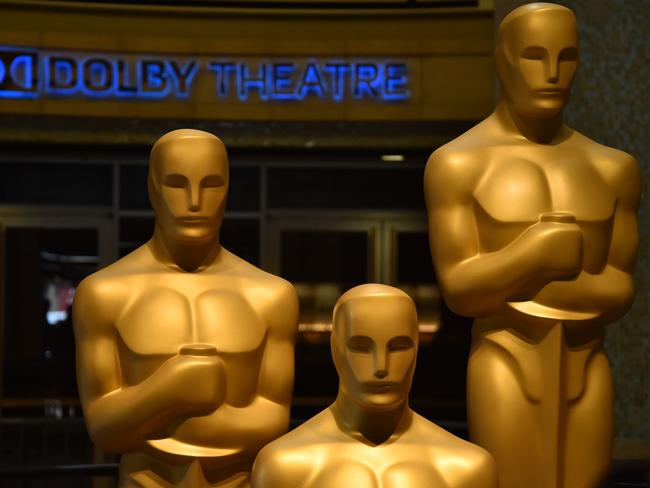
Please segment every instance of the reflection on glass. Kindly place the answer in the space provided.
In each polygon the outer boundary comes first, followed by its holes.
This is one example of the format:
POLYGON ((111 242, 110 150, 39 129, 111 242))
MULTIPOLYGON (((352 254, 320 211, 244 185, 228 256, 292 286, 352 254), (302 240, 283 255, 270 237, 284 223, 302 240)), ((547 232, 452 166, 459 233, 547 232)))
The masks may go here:
MULTIPOLYGON (((317 340, 313 333, 330 332, 332 327, 331 321, 333 308, 337 298, 348 289, 337 283, 304 283, 294 283, 300 299, 301 309, 301 318, 299 326, 299 332, 304 333, 304 337, 308 340, 317 340)), ((433 334, 437 332, 440 326, 440 294, 437 286, 433 284, 400 284, 400 288, 413 298, 418 309, 418 316, 420 320, 420 332, 424 334, 433 334)))
POLYGON ((299 326, 299 332, 308 333, 313 333, 330 332, 332 327, 331 318, 333 307, 337 299, 343 292, 341 284, 337 283, 303 283, 294 283, 300 299, 301 309, 301 314, 299 326))
POLYGON ((282 276, 292 282, 334 282, 350 287, 364 283, 371 278, 369 274, 369 234, 365 231, 319 230, 286 230, 282 232, 281 253, 281 264, 282 276))
POLYGON ((75 348, 70 315, 72 299, 77 285, 83 278, 97 269, 97 233, 95 229, 65 229, 10 227, 5 232, 6 263, 4 281, 8 284, 5 288, 3 371, 3 414, 8 414, 8 404, 18 413, 24 414, 30 405, 43 407, 45 398, 55 398, 59 408, 48 408, 42 413, 58 416, 74 411, 77 400, 75 373, 75 348))
POLYGON ((431 339, 431 336, 439 331, 440 327, 440 293, 438 287, 434 284, 429 283, 409 284, 401 283, 397 286, 407 293, 415 301, 419 319, 419 329, 421 334, 429 335, 422 338, 424 341, 431 339))
POLYGON ((452 313, 446 306, 441 297, 430 255, 426 230, 394 230, 390 239, 391 273, 395 285, 407 292, 415 301, 420 321, 420 346, 411 396, 411 402, 416 410, 430 419, 441 421, 465 421, 465 383, 467 356, 469 348, 469 321, 452 313))
POLYGON ((94 269, 97 265, 98 261, 98 257, 93 255, 86 256, 78 255, 60 254, 43 250, 40 254, 41 261, 46 272, 43 276, 44 280, 43 285, 43 299, 49 303, 49 307, 46 314, 46 318, 49 325, 55 326, 63 322, 69 321, 69 312, 78 282, 62 276, 68 272, 62 270, 77 265, 83 269, 85 265, 89 265, 88 269, 94 269))
POLYGON ((345 231, 340 229, 306 230, 284 230, 281 234, 280 251, 280 275, 294 284, 300 299, 299 333, 296 345, 296 367, 292 413, 293 419, 305 419, 311 417, 335 398, 339 379, 332 364, 329 344, 332 310, 337 299, 345 290, 373 279, 370 265, 372 237, 365 229, 345 231))
POLYGON ((411 296, 416 304, 420 321, 421 342, 432 341, 434 334, 438 332, 442 325, 440 317, 441 299, 431 261, 428 243, 428 236, 425 230, 399 230, 392 233, 390 254, 391 258, 392 282, 411 296))
MULTIPOLYGON (((331 315, 335 301, 345 290, 369 280, 369 234, 365 231, 317 230, 287 230, 282 232, 281 251, 281 275, 293 283, 297 290, 300 300, 300 316, 299 331, 307 333, 327 332, 331 330, 331 315)), ((307 335, 304 339, 323 340, 311 335, 307 335)))
POLYGON ((109 164, 87 164, 71 163, 67 164, 35 163, 21 163, 3 163, 0 181, 0 203, 19 204, 94 206, 110 206, 112 201, 112 170, 109 164))
POLYGON ((271 168, 268 173, 268 200, 269 208, 280 209, 391 209, 403 209, 424 210, 425 206, 422 191, 412 191, 422 186, 422 168, 389 167, 383 164, 373 168, 271 168))

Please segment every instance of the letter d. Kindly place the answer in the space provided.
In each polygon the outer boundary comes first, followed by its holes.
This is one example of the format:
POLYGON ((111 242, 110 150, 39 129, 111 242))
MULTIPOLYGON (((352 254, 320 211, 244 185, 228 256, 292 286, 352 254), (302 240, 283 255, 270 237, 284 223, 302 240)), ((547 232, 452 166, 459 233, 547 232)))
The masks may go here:
POLYGON ((22 89, 27 90, 31 90, 34 88, 33 67, 33 57, 29 55, 19 55, 12 60, 9 69, 9 73, 13 83, 22 89))
POLYGON ((67 93, 72 91, 77 87, 78 83, 77 66, 75 60, 67 57, 50 57, 47 61, 47 75, 46 86, 48 91, 59 93, 67 93))

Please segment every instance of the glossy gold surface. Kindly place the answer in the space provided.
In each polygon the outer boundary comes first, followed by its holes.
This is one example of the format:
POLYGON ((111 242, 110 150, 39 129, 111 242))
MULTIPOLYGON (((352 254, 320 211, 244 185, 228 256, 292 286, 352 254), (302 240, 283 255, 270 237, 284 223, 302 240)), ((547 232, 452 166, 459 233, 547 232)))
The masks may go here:
POLYGON ((402 291, 385 285, 367 284, 353 288, 342 295, 335 305, 331 341, 332 357, 340 379, 338 396, 335 403, 291 432, 262 449, 255 462, 252 478, 254 488, 426 488, 443 487, 495 488, 497 484, 494 462, 490 455, 482 449, 456 437, 415 413, 408 407, 408 397, 416 361, 418 338, 418 320, 413 300, 402 291))
POLYGON ((151 151, 148 183, 150 199, 156 215, 155 233, 150 241, 122 259, 85 279, 77 290, 73 310, 77 355, 78 382, 87 426, 94 443, 106 451, 123 453, 120 468, 120 487, 248 487, 250 467, 260 447, 287 431, 293 378, 293 352, 298 310, 296 291, 288 282, 258 269, 219 246, 219 235, 228 189, 228 160, 224 144, 210 133, 187 129, 170 132, 158 140, 151 151))
POLYGON ((578 62, 576 19, 572 11, 556 4, 532 3, 514 10, 501 22, 495 55, 502 93, 495 111, 481 123, 432 154, 424 176, 429 217, 431 250, 443 295, 454 312, 475 318, 468 374, 468 409, 471 439, 495 456, 502 488, 595 488, 604 480, 610 462, 613 427, 613 394, 610 367, 603 348, 604 326, 623 315, 632 303, 634 288, 632 275, 638 243, 636 214, 640 196, 640 176, 636 161, 629 154, 598 144, 562 123, 562 117, 578 62))

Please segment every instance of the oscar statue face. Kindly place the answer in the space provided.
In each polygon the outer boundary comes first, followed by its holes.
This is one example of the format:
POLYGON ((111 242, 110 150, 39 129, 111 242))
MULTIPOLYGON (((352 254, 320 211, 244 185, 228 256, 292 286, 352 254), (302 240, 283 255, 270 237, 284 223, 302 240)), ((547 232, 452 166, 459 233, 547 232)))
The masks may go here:
POLYGON ((332 351, 335 364, 340 377, 341 389, 352 401, 363 408, 393 407, 405 401, 410 390, 417 352, 417 317, 412 302, 408 299, 400 296, 376 297, 371 296, 354 299, 344 304, 338 312, 336 320, 340 322, 332 339, 332 351))
POLYGON ((218 234, 224 214, 228 184, 228 158, 223 144, 215 138, 184 137, 161 143, 153 152, 149 178, 149 192, 157 223, 165 239, 170 239, 189 243, 214 239, 218 234))
POLYGON ((567 103, 578 60, 576 20, 572 12, 567 9, 544 9, 527 12, 522 8, 522 14, 501 25, 496 53, 497 69, 504 96, 514 110, 522 115, 544 117, 553 116, 562 111, 567 103))

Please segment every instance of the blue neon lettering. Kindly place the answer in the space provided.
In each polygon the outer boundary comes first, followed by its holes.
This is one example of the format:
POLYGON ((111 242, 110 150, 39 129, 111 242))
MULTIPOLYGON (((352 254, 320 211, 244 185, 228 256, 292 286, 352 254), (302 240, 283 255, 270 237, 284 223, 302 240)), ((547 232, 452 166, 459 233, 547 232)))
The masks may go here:
POLYGON ((198 70, 198 65, 196 61, 189 61, 183 66, 178 65, 175 61, 171 60, 167 62, 167 66, 172 69, 168 70, 174 79, 175 93, 177 97, 185 98, 188 96, 191 89, 192 82, 198 70))
POLYGON ((382 86, 378 83, 379 71, 377 65, 368 63, 358 63, 355 67, 354 98, 359 99, 363 98, 365 94, 373 98, 377 98, 378 96, 377 85, 382 86))
POLYGON ((109 95, 113 87, 113 64, 106 60, 101 58, 90 58, 82 61, 82 71, 83 75, 82 80, 82 91, 85 95, 93 97, 105 97, 109 95))
POLYGON ((272 85, 271 98, 275 100, 290 100, 295 99, 292 76, 296 68, 295 63, 273 63, 272 72, 272 85))
POLYGON ((119 97, 132 97, 138 94, 138 88, 140 84, 141 78, 136 70, 132 69, 125 61, 117 60, 114 64, 115 71, 114 76, 116 85, 115 88, 115 95, 119 97), (131 78, 140 78, 133 80, 131 78), (131 80, 132 84, 128 85, 131 80))
POLYGON ((141 81, 141 85, 138 94, 139 96, 151 98, 162 98, 168 95, 170 88, 170 84, 166 72, 164 62, 156 60, 145 60, 140 63, 140 68, 139 77, 141 81))
POLYGON ((226 100, 236 96, 239 100, 248 101, 256 92, 255 100, 292 101, 297 102, 311 98, 334 102, 346 100, 401 101, 410 99, 408 65, 403 62, 366 60, 355 62, 342 60, 264 61, 253 63, 247 60, 216 60, 203 63, 198 59, 179 60, 161 57, 145 58, 134 58, 112 54, 81 57, 79 53, 44 53, 9 47, 0 47, 0 98, 37 98, 43 94, 70 97, 162 99, 167 97, 186 98, 190 96, 194 79, 202 69, 215 74, 214 96, 216 100, 226 100))
POLYGON ((339 101, 343 100, 345 93, 345 74, 349 71, 350 67, 349 63, 326 63, 323 70, 331 74, 331 89, 332 97, 335 101, 339 101))
POLYGON ((408 83, 407 74, 407 66, 403 63, 388 63, 385 68, 384 99, 397 101, 401 100, 405 100, 409 98, 410 94, 406 88, 408 83))
POLYGON ((9 71, 11 79, 18 87, 26 90, 30 90, 34 87, 33 80, 33 57, 26 55, 19 55, 11 62, 9 71))
POLYGON ((46 79, 46 91, 58 94, 66 94, 74 92, 77 88, 78 84, 77 67, 74 59, 63 57, 52 57, 47 60, 46 65, 49 73, 46 79))
POLYGON ((266 81, 266 64, 260 63, 257 70, 257 77, 252 77, 247 64, 239 63, 237 74, 238 95, 239 99, 243 101, 249 99, 249 91, 252 89, 258 89, 260 100, 267 100, 266 81))
POLYGON ((39 86, 38 55, 34 52, 29 51, 19 48, 10 48, 0 48, 0 94, 0 98, 18 99, 31 98, 37 98, 39 86))
POLYGON ((228 97, 230 89, 230 75, 236 71, 236 67, 235 63, 229 62, 213 62, 208 64, 208 69, 216 74, 216 93, 219 98, 224 98, 228 97))
POLYGON ((299 99, 303 100, 311 91, 319 98, 324 98, 324 90, 326 90, 326 86, 325 86, 317 64, 313 63, 308 63, 305 70, 302 80, 297 93, 299 99))

